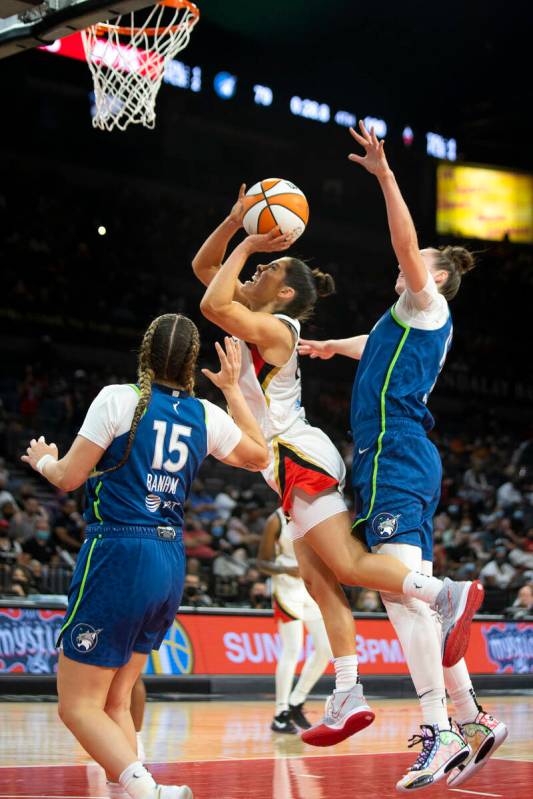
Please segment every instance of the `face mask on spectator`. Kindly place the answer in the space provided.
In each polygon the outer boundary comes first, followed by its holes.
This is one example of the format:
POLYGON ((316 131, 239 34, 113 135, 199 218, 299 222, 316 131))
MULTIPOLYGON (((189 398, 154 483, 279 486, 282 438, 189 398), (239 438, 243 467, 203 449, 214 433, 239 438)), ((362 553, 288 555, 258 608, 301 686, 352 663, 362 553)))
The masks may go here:
POLYGON ((49 539, 50 535, 50 531, 48 530, 37 530, 36 533, 36 538, 40 540, 45 541, 49 539))

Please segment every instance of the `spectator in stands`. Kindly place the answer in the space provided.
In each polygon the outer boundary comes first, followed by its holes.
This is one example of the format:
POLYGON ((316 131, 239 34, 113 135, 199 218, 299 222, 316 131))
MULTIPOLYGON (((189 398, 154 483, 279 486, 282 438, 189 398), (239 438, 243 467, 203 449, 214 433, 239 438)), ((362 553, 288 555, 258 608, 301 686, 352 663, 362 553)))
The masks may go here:
POLYGON ((34 534, 24 542, 22 546, 24 551, 30 555, 32 559, 44 564, 49 564, 54 554, 56 554, 56 547, 51 537, 50 525, 47 519, 42 518, 38 518, 35 523, 34 534))
POLYGON ((525 537, 515 536, 515 545, 511 550, 509 554, 509 561, 515 569, 521 573, 523 578, 528 582, 533 582, 533 527, 527 533, 525 537))
POLYGON ((188 514, 185 520, 183 535, 185 549, 187 557, 200 559, 202 561, 211 561, 216 557, 217 553, 211 545, 214 542, 212 536, 204 529, 202 524, 191 515, 193 514, 188 514))
POLYGON ((213 563, 213 572, 216 576, 223 577, 243 577, 246 573, 248 569, 247 551, 243 548, 230 549, 227 551, 220 551, 213 563))
POLYGON ((19 541, 23 542, 33 536, 36 521, 39 519, 44 519, 48 522, 49 516, 44 506, 42 506, 37 498, 33 496, 27 496, 22 501, 23 510, 21 512, 17 524, 17 532, 16 536, 19 541))
POLYGON ((488 481, 484 469, 484 463, 478 458, 473 456, 471 460, 471 467, 464 473, 463 480, 463 487, 460 493, 464 498, 471 502, 476 506, 483 506, 486 500, 490 499, 494 492, 493 488, 488 481))
POLYGON ((507 548, 503 542, 496 542, 493 557, 481 570, 479 577, 484 586, 491 588, 497 588, 504 590, 509 587, 516 575, 516 571, 507 559, 507 548))
POLYGON ((197 478, 193 483, 191 492, 188 499, 188 505, 196 517, 202 521, 208 523, 213 521, 217 516, 217 510, 214 497, 206 491, 203 482, 197 478))
POLYGON ((219 519, 225 522, 229 519, 233 510, 237 504, 239 497, 239 490, 234 486, 228 485, 216 495, 214 503, 219 519))
POLYGON ((379 596, 379 595, 375 590, 365 589, 360 592, 356 602, 356 610, 364 612, 375 612, 383 610, 379 596))
POLYGON ((500 485, 497 491, 496 496, 497 506, 505 511, 511 510, 515 507, 521 504, 523 500, 523 496, 520 490, 520 482, 518 478, 514 477, 500 485))
POLYGON ((249 593, 249 598, 250 606, 255 609, 260 609, 269 608, 271 605, 271 600, 268 594, 266 583, 258 581, 252 584, 249 593))
POLYGON ((213 602, 207 593, 206 585, 200 579, 199 575, 187 573, 185 577, 184 590, 182 604, 185 605, 197 607, 207 607, 212 606, 213 602))
MULTIPOLYGON (((9 472, 2 466, 0 469, 0 507, 6 502, 11 502, 16 508, 16 503, 15 499, 13 495, 8 489, 9 476, 9 472)), ((1 460, 3 463, 3 459, 0 459, 1 460)))
POLYGON ((29 563, 28 568, 31 573, 31 581, 33 586, 38 594, 44 595, 52 593, 44 576, 43 565, 39 560, 34 559, 29 563))
POLYGON ((517 597, 511 606, 505 609, 506 614, 516 620, 528 616, 533 615, 533 584, 526 584, 519 589, 517 597))
POLYGON ((11 593, 23 597, 27 596, 32 593, 35 593, 35 589, 32 583, 31 574, 27 568, 21 565, 17 565, 12 568, 11 575, 11 586, 7 593, 11 593))
POLYGON ((86 524, 83 518, 79 512, 76 500, 67 497, 62 503, 61 509, 54 519, 52 531, 52 542, 53 544, 70 553, 77 553, 80 549, 84 539, 84 533, 86 524))
POLYGON ((10 539, 8 532, 9 524, 4 520, 0 520, 0 564, 11 565, 16 562, 17 558, 21 551, 21 546, 16 540, 10 539))

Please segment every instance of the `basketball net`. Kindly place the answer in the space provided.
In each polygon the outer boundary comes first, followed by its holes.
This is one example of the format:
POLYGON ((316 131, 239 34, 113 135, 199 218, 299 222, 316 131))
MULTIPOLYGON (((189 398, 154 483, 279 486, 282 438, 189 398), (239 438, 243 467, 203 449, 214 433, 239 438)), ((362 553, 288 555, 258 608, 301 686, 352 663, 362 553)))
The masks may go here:
POLYGON ((119 16, 112 24, 107 22, 94 25, 82 32, 85 55, 93 77, 96 109, 92 122, 94 127, 109 131, 116 129, 123 131, 131 124, 141 124, 150 129, 154 128, 156 119, 155 104, 167 63, 188 45, 191 33, 199 18, 199 9, 190 0, 160 0, 146 15, 140 24, 138 11, 135 19, 135 12, 119 16))

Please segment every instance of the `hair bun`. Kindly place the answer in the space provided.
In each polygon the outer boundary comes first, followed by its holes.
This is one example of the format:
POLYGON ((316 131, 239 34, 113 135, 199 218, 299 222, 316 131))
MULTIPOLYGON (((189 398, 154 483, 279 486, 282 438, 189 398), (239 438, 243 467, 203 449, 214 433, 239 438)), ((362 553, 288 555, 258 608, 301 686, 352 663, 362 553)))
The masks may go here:
POLYGON ((454 264, 458 273, 462 275, 472 270, 476 265, 476 263, 474 255, 464 247, 456 246, 451 246, 449 249, 450 258, 454 264))
POLYGON ((335 292, 335 282, 333 277, 328 273, 324 273, 318 269, 313 269, 312 272, 315 282, 317 293, 320 298, 329 296, 335 292))

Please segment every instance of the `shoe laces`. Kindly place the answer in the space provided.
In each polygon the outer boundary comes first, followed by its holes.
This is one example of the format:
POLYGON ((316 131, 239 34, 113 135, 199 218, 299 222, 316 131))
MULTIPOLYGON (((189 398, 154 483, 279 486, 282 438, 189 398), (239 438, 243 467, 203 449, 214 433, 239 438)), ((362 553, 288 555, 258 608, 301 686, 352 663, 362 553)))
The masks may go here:
POLYGON ((422 743, 422 750, 410 770, 419 770, 423 769, 433 749, 435 741, 435 731, 433 727, 429 725, 421 725, 422 734, 417 734, 411 737, 408 741, 408 747, 411 748, 420 743, 422 743))

